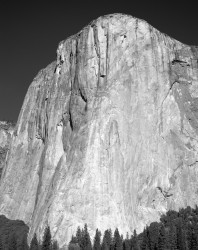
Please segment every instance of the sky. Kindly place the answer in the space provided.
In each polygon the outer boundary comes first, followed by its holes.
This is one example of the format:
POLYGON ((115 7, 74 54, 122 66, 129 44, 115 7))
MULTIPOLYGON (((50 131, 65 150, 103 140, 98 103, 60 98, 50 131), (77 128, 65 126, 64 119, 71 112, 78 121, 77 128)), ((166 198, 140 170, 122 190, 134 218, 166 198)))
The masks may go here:
POLYGON ((74 0, 44 1, 40 0, 40 2, 27 0, 25 1, 17 1, 1 0, 0 7, 0 120, 10 120, 17 121, 18 116, 26 93, 29 86, 39 70, 43 68, 56 59, 56 50, 59 42, 76 33, 93 20, 103 15, 115 13, 125 13, 143 19, 162 32, 186 44, 193 45, 198 45, 197 8, 186 1, 179 1, 176 5, 176 0, 169 3, 166 1, 157 1, 159 2, 135 0, 125 1, 112 1, 108 0, 104 1, 79 1, 74 0))

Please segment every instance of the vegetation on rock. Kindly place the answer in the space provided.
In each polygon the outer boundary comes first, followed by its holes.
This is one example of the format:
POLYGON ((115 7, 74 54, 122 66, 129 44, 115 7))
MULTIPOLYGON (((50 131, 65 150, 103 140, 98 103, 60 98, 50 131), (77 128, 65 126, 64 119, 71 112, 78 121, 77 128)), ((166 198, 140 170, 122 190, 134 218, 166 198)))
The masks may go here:
MULTIPOLYGON (((184 250, 198 249, 198 206, 194 209, 190 207, 185 208, 187 209, 182 209, 178 212, 172 210, 161 216, 160 222, 154 222, 149 225, 145 227, 144 231, 138 235, 134 229, 134 234, 130 236, 127 234, 125 239, 120 233, 117 227, 115 230, 113 235, 111 229, 105 231, 104 233, 102 242, 100 241, 101 235, 100 231, 97 228, 94 240, 92 249, 103 250, 159 250, 169 250, 177 249, 184 250)), ((75 236, 73 236, 69 244, 69 250, 80 249, 85 249, 87 248, 82 248, 81 242, 83 242, 85 235, 83 229, 78 228, 75 236)), ((86 238, 88 237, 86 234, 86 238)))
MULTIPOLYGON (((154 222, 145 227, 144 231, 138 235, 135 230, 130 237, 128 233, 124 239, 117 227, 113 234, 111 229, 107 229, 104 233, 101 239, 101 233, 97 228, 92 244, 89 233, 87 223, 82 230, 79 226, 74 237, 73 235, 68 247, 69 250, 137 250, 171 250, 175 249, 186 250, 193 250, 198 249, 198 207, 194 208, 188 207, 177 212, 172 210, 161 216, 160 222, 154 222)), ((35 233, 29 247, 27 243, 27 237, 29 229, 27 225, 22 221, 16 220, 10 220, 1 214, 0 219, 0 249, 11 250, 58 250, 59 248, 57 241, 52 241, 52 238, 49 226, 47 226, 44 233, 42 242, 39 243, 35 233)))

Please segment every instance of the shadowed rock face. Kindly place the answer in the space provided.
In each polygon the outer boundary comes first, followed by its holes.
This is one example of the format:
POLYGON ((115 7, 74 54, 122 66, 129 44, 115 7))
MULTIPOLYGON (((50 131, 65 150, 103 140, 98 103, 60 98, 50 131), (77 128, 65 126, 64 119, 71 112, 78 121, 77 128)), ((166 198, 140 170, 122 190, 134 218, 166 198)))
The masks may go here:
POLYGON ((114 14, 97 19, 77 34, 60 43, 57 52, 57 60, 41 71, 33 81, 25 98, 17 124, 17 131, 12 140, 12 145, 0 189, 0 212, 10 218, 24 220, 31 228, 29 237, 32 238, 34 232, 41 233, 48 222, 53 235, 62 246, 69 241, 72 233, 76 231, 77 226, 82 226, 87 223, 92 235, 97 227, 102 230, 118 227, 121 233, 131 232, 135 228, 141 231, 145 224, 155 220, 168 209, 176 209, 198 203, 198 188, 197 184, 198 166, 198 48, 185 45, 159 32, 144 21, 126 15, 114 14))

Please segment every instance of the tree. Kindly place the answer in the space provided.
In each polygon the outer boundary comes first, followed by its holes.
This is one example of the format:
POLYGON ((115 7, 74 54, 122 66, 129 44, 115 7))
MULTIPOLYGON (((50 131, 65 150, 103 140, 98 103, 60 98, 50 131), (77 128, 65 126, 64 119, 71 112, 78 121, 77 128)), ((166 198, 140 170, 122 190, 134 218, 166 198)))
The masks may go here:
POLYGON ((68 250, 80 250, 81 249, 78 244, 70 243, 69 242, 68 250))
POLYGON ((187 247, 185 247, 186 243, 185 241, 186 237, 185 238, 184 230, 182 230, 182 225, 183 227, 182 223, 182 219, 180 217, 177 223, 176 231, 177 235, 177 249, 183 250, 187 247))
POLYGON ((36 233, 35 233, 31 241, 30 246, 30 250, 39 250, 39 244, 37 238, 36 233))
POLYGON ((158 245, 158 249, 161 250, 167 249, 166 248, 166 234, 164 226, 162 225, 159 231, 158 245))
POLYGON ((149 244, 150 246, 149 235, 148 227, 146 227, 143 232, 142 239, 141 248, 142 250, 146 250, 150 249, 150 248, 149 244))
POLYGON ((133 235, 131 238, 131 245, 133 250, 139 250, 139 246, 137 234, 135 229, 133 235))
POLYGON ((149 244, 149 248, 152 250, 158 249, 158 245, 159 231, 159 225, 161 225, 157 222, 152 222, 148 228, 148 232, 149 244))
POLYGON ((17 250, 26 250, 30 247, 28 247, 27 239, 27 235, 23 235, 21 239, 20 238, 18 239, 17 250))
POLYGON ((118 227, 117 229, 116 227, 114 234, 114 240, 113 241, 114 249, 118 250, 122 250, 123 249, 122 238, 119 233, 118 227))
POLYGON ((50 228, 51 227, 47 226, 44 233, 42 244, 42 250, 51 250, 51 235, 50 228))
POLYGON ((104 237, 101 247, 102 250, 109 250, 110 249, 107 243, 105 238, 104 237))
MULTIPOLYGON (((76 237, 72 235, 72 238, 69 244, 68 249, 71 250, 79 250, 80 248, 79 243, 77 237, 76 237)), ((78 233, 78 228, 77 231, 78 233)))
POLYGON ((129 235, 127 231, 126 239, 124 239, 123 244, 123 249, 126 250, 131 250, 131 239, 129 239, 129 235))
POLYGON ((0 236, 0 250, 3 250, 4 249, 3 244, 2 238, 0 236))
POLYGON ((101 232, 97 229, 96 228, 96 233, 94 239, 93 249, 96 250, 100 250, 101 248, 101 232))
POLYGON ((2 241, 2 246, 1 247, 0 245, 0 250, 2 247, 6 250, 11 249, 23 250, 27 248, 26 242, 28 230, 29 230, 27 226, 24 222, 17 220, 10 220, 5 217, 6 216, 0 215, 0 236, 2 241))
POLYGON ((169 243, 169 246, 171 250, 179 249, 177 247, 177 235, 176 228, 174 224, 170 224, 169 235, 168 239, 169 243))
POLYGON ((81 228, 78 226, 76 233, 76 235, 75 239, 72 235, 72 244, 74 242, 74 238, 75 240, 78 241, 74 243, 78 243, 79 246, 81 246, 81 243, 83 235, 81 228))
POLYGON ((196 233, 192 231, 191 236, 189 249, 196 250, 198 250, 198 239, 196 234, 194 234, 196 233))
POLYGON ((10 250, 17 250, 17 244, 16 237, 14 233, 12 233, 9 235, 8 248, 10 250))
POLYGON ((103 250, 107 249, 105 248, 110 249, 110 247, 112 243, 112 232, 110 228, 109 230, 105 230, 102 243, 102 250, 103 250))
POLYGON ((82 238, 80 247, 82 248, 80 249, 87 250, 91 250, 92 248, 90 237, 88 230, 87 224, 85 224, 84 229, 82 233, 82 238))

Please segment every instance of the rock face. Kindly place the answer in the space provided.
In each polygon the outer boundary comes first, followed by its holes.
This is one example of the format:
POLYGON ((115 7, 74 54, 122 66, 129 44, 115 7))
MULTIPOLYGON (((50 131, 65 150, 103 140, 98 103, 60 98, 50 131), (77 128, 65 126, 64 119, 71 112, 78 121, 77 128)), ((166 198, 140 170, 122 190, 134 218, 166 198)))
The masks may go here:
POLYGON ((144 21, 127 15, 115 14, 102 17, 94 21, 77 34, 60 43, 57 52, 57 61, 41 70, 30 86, 20 113, 15 134, 12 139, 12 144, 4 170, 0 188, 0 212, 10 218, 24 220, 31 228, 29 238, 36 232, 41 235, 46 224, 50 225, 52 236, 58 240, 60 246, 66 244, 77 227, 87 223, 92 236, 97 227, 103 230, 117 227, 124 234, 135 229, 142 230, 145 224, 155 220, 168 209, 178 209, 185 206, 198 204, 198 94, 198 48, 185 45, 161 33, 144 21))
POLYGON ((12 135, 14 131, 14 124, 12 122, 0 121, 0 178, 4 166, 5 166, 6 157, 8 153, 11 140, 12 135))

